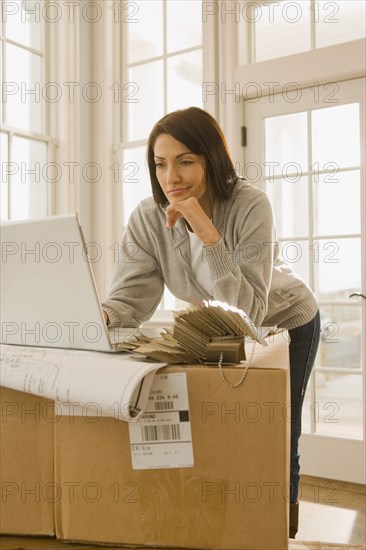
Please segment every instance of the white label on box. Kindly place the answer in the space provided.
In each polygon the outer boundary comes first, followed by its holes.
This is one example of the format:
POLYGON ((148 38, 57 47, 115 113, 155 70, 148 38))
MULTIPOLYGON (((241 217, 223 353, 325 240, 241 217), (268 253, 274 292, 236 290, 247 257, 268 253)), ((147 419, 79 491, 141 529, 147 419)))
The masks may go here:
POLYGON ((175 468, 190 467, 194 466, 187 386, 186 373, 172 373, 170 374, 159 374, 155 375, 150 391, 148 404, 144 413, 137 422, 129 423, 130 443, 133 469, 175 468))

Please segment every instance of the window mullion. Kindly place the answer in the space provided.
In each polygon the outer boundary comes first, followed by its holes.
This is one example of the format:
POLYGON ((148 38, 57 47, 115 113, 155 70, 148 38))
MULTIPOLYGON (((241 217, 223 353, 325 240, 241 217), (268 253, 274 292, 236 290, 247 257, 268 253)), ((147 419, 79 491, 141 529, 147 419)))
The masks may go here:
MULTIPOLYGON (((50 76, 49 57, 50 49, 50 45, 49 26, 45 23, 43 27, 43 45, 45 53, 42 58, 42 79, 41 88, 47 83, 51 81, 50 76)), ((44 134, 51 135, 50 121, 50 117, 51 105, 50 101, 45 101, 42 95, 42 113, 43 121, 42 128, 44 134)))
POLYGON ((43 133, 41 134, 26 130, 17 128, 3 123, 1 130, 4 132, 12 133, 13 135, 37 141, 42 141, 48 143, 54 141, 56 145, 58 140, 53 140, 51 136, 47 134, 43 133))
MULTIPOLYGON (((3 81, 5 81, 7 72, 6 55, 6 51, 7 45, 5 38, 2 42, 2 77, 3 81)), ((6 104, 4 100, 4 97, 2 97, 2 120, 5 125, 7 121, 6 104)), ((4 37, 5 26, 5 22, 2 23, 3 27, 3 35, 4 37)))
POLYGON ((167 75, 167 7, 166 2, 163 2, 163 77, 164 81, 163 83, 164 105, 164 114, 168 113, 167 112, 168 98, 167 75))
POLYGON ((316 18, 315 11, 317 8, 316 4, 316 0, 310 0, 310 49, 315 51, 316 47, 316 18))
POLYGON ((166 52, 161 55, 159 55, 152 57, 147 58, 140 60, 134 62, 129 64, 129 68, 134 68, 139 66, 142 65, 156 61, 164 60, 164 58, 168 58, 173 57, 177 55, 182 55, 188 53, 194 52, 199 50, 203 48, 202 47, 201 45, 199 46, 195 46, 190 48, 186 48, 181 50, 177 50, 172 52, 166 52))
MULTIPOLYGON (((9 173, 8 177, 7 202, 7 215, 8 219, 11 219, 12 205, 12 193, 13 175, 9 173)), ((10 166, 12 166, 13 152, 13 133, 9 131, 8 138, 8 161, 10 166)))
MULTIPOLYGON (((251 23, 247 20, 246 26, 248 37, 248 63, 250 64, 255 63, 256 49, 255 51, 256 37, 256 25, 251 23)), ((250 16, 251 20, 255 20, 255 6, 250 5, 250 16)))
MULTIPOLYGON (((159 37, 149 39, 145 32, 149 23, 149 8, 144 14, 141 10, 140 27, 132 29, 128 26, 119 27, 122 37, 121 46, 122 57, 121 62, 123 83, 127 83, 127 71, 134 76, 141 89, 138 108, 150 112, 150 120, 142 120, 135 107, 127 103, 120 106, 121 122, 120 142, 116 148, 126 164, 126 183, 133 180, 137 172, 127 174, 129 164, 135 164, 144 175, 138 180, 143 184, 128 191, 126 185, 122 191, 121 216, 125 225, 131 210, 138 204, 142 194, 151 194, 151 188, 148 189, 149 176, 145 169, 146 165, 143 161, 144 151, 146 149, 147 137, 153 123, 153 113, 150 98, 156 98, 156 115, 163 116, 170 110, 188 107, 188 103, 202 106, 202 90, 195 80, 197 67, 201 68, 202 40, 198 38, 202 30, 202 14, 198 12, 198 0, 192 9, 188 9, 193 3, 186 2, 188 7, 183 7, 182 15, 177 17, 176 13, 170 13, 168 3, 163 0, 157 6, 158 12, 154 14, 159 28, 159 37), (190 95, 188 101, 182 92, 177 98, 174 94, 175 89, 184 90, 185 84, 190 95), (197 17, 194 33, 191 32, 191 20, 189 16, 192 11, 197 17), (131 45, 137 47, 132 56, 127 56, 131 45), (170 44, 170 24, 174 26, 174 35, 170 44), (152 74, 151 94, 147 92, 149 88, 149 74, 152 74), (175 88, 175 75, 180 88, 175 88), (182 24, 182 35, 178 34, 182 24), (175 51, 168 51, 169 46, 175 51), (137 124, 132 128, 132 122, 137 124)), ((215 57, 211 65, 216 63, 216 57, 213 53, 213 44, 218 44, 213 40, 211 23, 209 45, 207 49, 207 57, 215 57)), ((172 305, 163 297, 159 311, 164 313, 164 308, 172 305)), ((213 81, 212 70, 208 76, 213 81)))
MULTIPOLYGON (((313 183, 313 172, 309 169, 308 178, 308 212, 309 246, 311 251, 314 243, 314 221, 313 210, 314 206, 313 183)), ((311 112, 309 109, 307 112, 307 139, 308 157, 309 167, 313 167, 312 148, 312 127, 311 112)), ((312 255, 309 255, 309 281, 310 285, 313 290, 315 289, 315 282, 314 263, 311 259, 312 255)))
POLYGON ((4 37, 3 38, 4 43, 7 43, 23 50, 38 56, 40 57, 44 57, 45 56, 45 52, 36 49, 25 45, 8 38, 4 37))
MULTIPOLYGON (((120 23, 121 44, 121 48, 124 53, 121 57, 121 66, 122 88, 123 89, 124 84, 127 83, 127 79, 129 66, 128 64, 127 53, 129 50, 127 37, 128 33, 126 24, 122 17, 120 23)), ((120 114, 120 140, 122 144, 122 148, 124 147, 123 143, 124 144, 128 142, 127 138, 128 134, 127 130, 129 126, 128 104, 122 101, 122 108, 120 114)))

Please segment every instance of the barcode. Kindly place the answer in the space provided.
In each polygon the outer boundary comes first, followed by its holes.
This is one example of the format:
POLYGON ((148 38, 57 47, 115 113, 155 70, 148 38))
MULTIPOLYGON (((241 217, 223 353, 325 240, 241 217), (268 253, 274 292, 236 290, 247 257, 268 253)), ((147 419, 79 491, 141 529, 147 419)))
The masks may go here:
POLYGON ((174 402, 172 401, 161 401, 159 402, 155 402, 155 410, 172 410, 174 407, 174 402))
POLYGON ((171 425, 147 426, 141 426, 142 441, 156 441, 177 440, 181 439, 180 427, 179 424, 173 424, 171 425))

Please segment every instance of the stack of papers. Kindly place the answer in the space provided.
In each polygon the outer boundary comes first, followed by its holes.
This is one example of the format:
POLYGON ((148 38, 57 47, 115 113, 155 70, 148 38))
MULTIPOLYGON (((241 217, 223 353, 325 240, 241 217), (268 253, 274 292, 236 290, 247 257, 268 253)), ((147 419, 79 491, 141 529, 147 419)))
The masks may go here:
POLYGON ((151 359, 174 364, 217 363, 221 356, 222 362, 236 364, 245 358, 244 344, 246 339, 267 345, 260 330, 253 323, 244 311, 221 302, 209 300, 197 305, 190 305, 186 309, 174 312, 174 324, 172 329, 163 329, 160 336, 156 338, 150 338, 142 333, 138 333, 128 342, 119 343, 118 347, 144 356, 151 359))

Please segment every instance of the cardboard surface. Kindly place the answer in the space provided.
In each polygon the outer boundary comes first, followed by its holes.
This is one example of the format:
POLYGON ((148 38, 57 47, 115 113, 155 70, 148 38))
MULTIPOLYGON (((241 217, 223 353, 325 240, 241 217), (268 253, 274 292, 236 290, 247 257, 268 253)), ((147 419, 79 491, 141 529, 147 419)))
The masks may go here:
POLYGON ((1 414, 0 423, 0 466, 1 500, 0 533, 39 535, 51 535, 55 534, 54 519, 54 489, 53 467, 54 405, 51 401, 28 394, 0 387, 1 414))
MULTIPOLYGON (((160 373, 183 372, 187 374, 190 419, 193 445, 194 467, 132 470, 128 424, 112 418, 63 417, 55 424, 56 458, 56 483, 62 490, 56 505, 57 536, 65 540, 103 543, 195 548, 275 550, 288 548, 289 407, 288 343, 283 333, 273 338, 267 349, 257 345, 253 357, 248 348, 247 357, 251 362, 244 384, 236 388, 229 388, 221 378, 218 368, 198 366, 163 368, 160 373)), ((224 368, 226 376, 233 383, 238 381, 242 373, 241 367, 224 368)))
MULTIPOLYGON (((95 546, 75 544, 62 542, 54 539, 28 538, 24 537, 0 537, 0 548, 3 550, 71 550, 75 549, 84 550, 88 550, 92 549, 99 550, 113 550, 113 548, 121 548, 114 546, 95 546)), ((365 546, 350 544, 337 544, 326 542, 303 542, 295 540, 290 540, 288 550, 365 550, 365 546)), ((282 550, 282 548, 277 549, 282 550)))
MULTIPOLYGON (((0 548, 3 550, 86 550, 111 550, 121 547, 105 546, 83 545, 63 542, 48 538, 46 539, 36 538, 16 537, 0 537, 0 548)), ((340 544, 321 542, 303 542, 295 540, 290 540, 288 550, 365 550, 365 546, 361 545, 340 544)), ((138 550, 139 547, 134 547, 138 550)))

